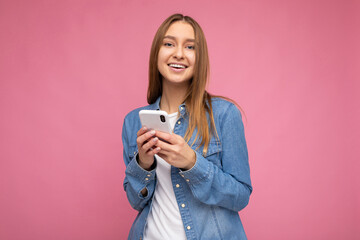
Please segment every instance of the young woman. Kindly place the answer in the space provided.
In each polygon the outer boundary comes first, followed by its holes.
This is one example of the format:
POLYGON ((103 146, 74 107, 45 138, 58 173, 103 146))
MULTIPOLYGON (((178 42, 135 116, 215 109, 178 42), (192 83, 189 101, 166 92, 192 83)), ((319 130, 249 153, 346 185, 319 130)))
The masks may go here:
POLYGON ((196 21, 187 16, 176 14, 166 19, 159 28, 154 38, 150 54, 149 81, 147 100, 150 105, 133 110, 125 117, 122 136, 126 169, 126 176, 124 180, 124 188, 131 206, 139 212, 130 230, 129 239, 207 239, 247 239, 238 212, 247 205, 252 189, 250 178, 247 150, 240 111, 233 103, 225 98, 212 96, 205 89, 208 78, 209 63, 206 40, 202 30, 196 21), (141 126, 138 113, 141 109, 163 110, 168 113, 173 129, 172 134, 147 129, 141 126))

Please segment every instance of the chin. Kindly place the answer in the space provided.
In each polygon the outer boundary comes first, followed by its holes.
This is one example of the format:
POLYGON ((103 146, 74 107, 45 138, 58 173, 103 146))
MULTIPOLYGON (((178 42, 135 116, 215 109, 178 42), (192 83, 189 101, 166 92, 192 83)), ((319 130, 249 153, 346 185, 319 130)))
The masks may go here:
POLYGON ((188 84, 190 83, 190 79, 171 79, 167 81, 170 82, 168 83, 179 85, 188 84))

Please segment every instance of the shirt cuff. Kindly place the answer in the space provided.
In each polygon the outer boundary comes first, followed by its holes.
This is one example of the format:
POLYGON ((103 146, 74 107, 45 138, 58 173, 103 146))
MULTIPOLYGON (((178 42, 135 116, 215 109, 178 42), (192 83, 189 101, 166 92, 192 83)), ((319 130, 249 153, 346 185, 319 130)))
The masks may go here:
POLYGON ((142 168, 138 163, 136 159, 137 155, 137 153, 133 158, 128 165, 126 170, 127 174, 131 174, 133 176, 137 177, 140 181, 142 183, 146 185, 147 184, 155 179, 156 173, 156 162, 155 164, 155 168, 154 168, 150 171, 148 171, 142 168))
POLYGON ((190 184, 192 183, 196 183, 208 178, 212 173, 212 169, 211 164, 209 161, 196 151, 195 150, 196 156, 196 160, 195 164, 191 169, 184 171, 180 170, 180 175, 190 184))

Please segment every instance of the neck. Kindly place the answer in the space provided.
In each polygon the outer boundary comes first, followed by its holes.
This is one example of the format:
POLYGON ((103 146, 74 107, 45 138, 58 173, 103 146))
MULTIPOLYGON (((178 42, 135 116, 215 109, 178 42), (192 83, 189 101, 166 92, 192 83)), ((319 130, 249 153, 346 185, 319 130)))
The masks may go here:
POLYGON ((163 81, 163 88, 162 95, 160 103, 160 109, 165 111, 169 114, 173 113, 178 111, 178 107, 184 102, 185 98, 188 88, 188 84, 184 85, 186 84, 181 85, 165 83, 165 81, 163 81))

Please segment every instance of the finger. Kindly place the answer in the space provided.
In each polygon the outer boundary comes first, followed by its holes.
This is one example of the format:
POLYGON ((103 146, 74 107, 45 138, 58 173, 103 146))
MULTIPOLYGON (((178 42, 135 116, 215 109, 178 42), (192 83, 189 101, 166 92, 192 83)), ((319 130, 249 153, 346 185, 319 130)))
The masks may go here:
POLYGON ((174 163, 171 161, 170 160, 169 155, 164 153, 160 150, 161 151, 156 154, 164 160, 171 165, 174 163))
POLYGON ((164 158, 169 158, 167 157, 171 156, 171 152, 167 151, 164 150, 160 148, 159 152, 157 154, 163 158, 166 157, 164 158))
POLYGON ((142 135, 143 134, 149 130, 145 127, 142 127, 137 133, 137 135, 138 137, 142 135))
POLYGON ((159 153, 161 150, 161 148, 159 147, 155 147, 157 148, 153 148, 153 149, 148 151, 147 154, 151 155, 152 156, 159 153))
POLYGON ((171 145, 164 143, 166 144, 160 144, 158 143, 162 140, 159 140, 155 146, 158 148, 160 148, 160 152, 159 150, 158 154, 162 154, 168 156, 172 155, 174 152, 171 145))
POLYGON ((138 146, 142 146, 143 145, 145 141, 150 140, 148 139, 154 137, 155 133, 155 132, 156 131, 152 130, 150 131, 149 131, 145 133, 141 134, 143 135, 138 136, 137 141, 138 146))
POLYGON ((171 150, 173 146, 173 145, 170 144, 164 141, 162 140, 164 139, 160 139, 156 142, 156 146, 161 148, 163 152, 164 151, 171 151, 171 150))
POLYGON ((168 162, 167 159, 167 155, 160 152, 158 153, 157 154, 157 155, 167 162, 168 162))
POLYGON ((145 152, 148 152, 149 150, 153 150, 152 149, 155 145, 157 143, 158 139, 156 136, 155 138, 151 139, 141 147, 145 152))
POLYGON ((156 134, 157 137, 171 144, 175 144, 176 142, 176 134, 172 133, 174 134, 164 133, 166 132, 157 131, 156 134))
POLYGON ((144 154, 150 157, 152 157, 156 154, 158 154, 161 149, 158 147, 155 147, 151 148, 144 154))

